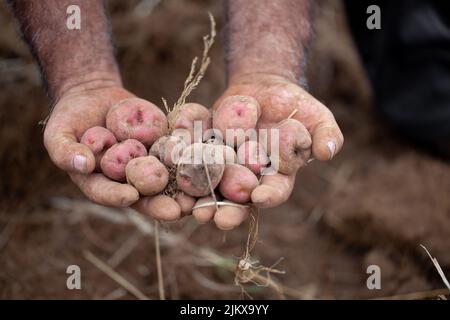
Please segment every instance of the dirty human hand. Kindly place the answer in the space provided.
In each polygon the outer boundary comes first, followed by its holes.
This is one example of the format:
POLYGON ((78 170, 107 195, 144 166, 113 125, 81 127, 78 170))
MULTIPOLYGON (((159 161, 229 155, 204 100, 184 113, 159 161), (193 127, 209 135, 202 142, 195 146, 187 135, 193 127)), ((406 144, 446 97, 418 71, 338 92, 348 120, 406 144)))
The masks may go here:
MULTIPOLYGON (((301 87, 304 77, 304 67, 306 60, 306 50, 311 32, 312 3, 306 0, 293 2, 288 0, 273 1, 245 0, 227 0, 228 17, 227 44, 228 87, 214 105, 214 113, 219 113, 222 108, 230 111, 228 115, 233 120, 223 121, 223 116, 219 116, 214 126, 221 131, 224 136, 227 128, 233 128, 239 123, 246 124, 246 128, 266 129, 279 128, 279 171, 274 175, 262 176, 261 183, 251 192, 251 202, 258 208, 268 208, 278 206, 288 199, 293 189, 296 172, 311 158, 325 161, 333 158, 343 146, 343 136, 330 110, 301 87), (257 105, 257 114, 245 111, 249 104, 257 105)), ((248 210, 231 206, 226 208, 228 218, 224 218, 223 213, 210 214, 219 228, 226 229, 238 225, 248 217, 248 210)), ((239 184, 240 176, 235 176, 235 184, 239 184)))
POLYGON ((79 142, 83 134, 90 127, 100 126, 104 127, 107 112, 115 103, 135 96, 123 88, 110 37, 108 23, 102 1, 98 0, 89 1, 77 0, 50 0, 46 1, 32 0, 25 1, 11 0, 12 10, 20 25, 25 39, 32 50, 41 68, 43 79, 51 101, 52 109, 46 123, 44 134, 44 143, 51 159, 58 167, 67 172, 73 181, 90 200, 106 206, 123 207, 132 206, 142 213, 158 215, 154 211, 162 210, 166 213, 171 209, 152 206, 149 197, 140 197, 138 191, 131 185, 111 180, 101 173, 95 173, 96 160, 90 148, 79 142), (66 24, 66 9, 73 4, 79 6, 83 17, 80 29, 71 30, 66 24))

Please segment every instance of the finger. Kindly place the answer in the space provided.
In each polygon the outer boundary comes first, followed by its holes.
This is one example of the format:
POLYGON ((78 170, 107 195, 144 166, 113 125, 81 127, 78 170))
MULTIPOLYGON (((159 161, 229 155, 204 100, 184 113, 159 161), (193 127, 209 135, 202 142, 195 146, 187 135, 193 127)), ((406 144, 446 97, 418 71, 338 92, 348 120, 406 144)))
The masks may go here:
POLYGON ((91 173, 95 168, 96 162, 94 155, 88 146, 82 144, 77 142, 77 139, 73 131, 69 128, 63 128, 50 124, 49 124, 44 133, 44 144, 53 162, 60 168, 65 171, 84 174, 91 173))
POLYGON ((135 188, 129 185, 116 182, 108 179, 102 174, 91 174, 87 175, 75 173, 70 173, 69 175, 75 184, 77 184, 80 189, 86 196, 86 197, 92 201, 102 205, 116 207, 128 207, 139 199, 139 194, 135 188))
POLYGON ((213 118, 212 122, 214 128, 219 130, 223 135, 222 139, 229 145, 236 145, 238 146, 244 142, 246 138, 237 130, 239 129, 248 134, 247 130, 255 129, 256 125, 261 114, 259 103, 253 97, 241 95, 236 95, 234 96, 229 96, 223 99, 213 113, 213 118), (230 129, 235 130, 232 133, 230 129))
POLYGON ((260 208, 268 208, 275 207, 281 204, 286 201, 289 197, 293 189, 295 177, 294 175, 285 175, 279 173, 272 175, 267 175, 262 177, 260 185, 255 188, 251 194, 251 198, 254 205, 260 208))
POLYGON ((324 161, 332 159, 341 149, 344 141, 343 135, 331 111, 325 106, 313 97, 308 94, 309 97, 308 102, 302 101, 298 104, 298 110, 294 116, 294 119, 296 119, 303 123, 312 135, 312 154, 316 159, 324 161), (310 104, 305 106, 305 103, 309 103, 310 104), (306 113, 305 110, 309 110, 306 113))
POLYGON ((157 220, 166 221, 173 221, 178 220, 181 216, 181 211, 180 207, 176 201, 172 198, 168 196, 164 195, 159 195, 152 197, 145 197, 138 200, 132 207, 139 212, 143 214, 148 215, 157 220))
POLYGON ((239 148, 237 152, 237 157, 238 163, 245 166, 251 170, 254 174, 259 175, 262 173, 269 163, 270 161, 265 147, 257 141, 249 140, 251 141, 244 142, 239 148))
POLYGON ((194 209, 192 213, 197 222, 201 224, 204 224, 210 221, 214 216, 215 210, 216 212, 216 207, 214 204, 214 200, 212 196, 209 196, 198 199, 194 206, 195 207, 208 203, 212 203, 213 205, 211 205, 194 209))
MULTIPOLYGON (((267 144, 271 162, 271 166, 279 165, 276 169, 282 174, 291 175, 296 173, 300 168, 306 164, 311 154, 312 141, 311 136, 307 129, 298 121, 294 119, 287 119, 277 127, 277 131, 270 130, 269 139, 266 144, 267 144)), ((265 139, 260 136, 260 141, 265 139)))
POLYGON ((227 205, 220 207, 217 211, 214 216, 214 221, 216 225, 219 229, 227 231, 237 227, 244 221, 246 220, 250 213, 250 209, 246 207, 226 206, 227 205))
POLYGON ((257 177, 251 170, 244 166, 237 164, 227 164, 225 168, 222 178, 219 185, 219 190, 224 198, 239 203, 245 203, 250 201, 252 191, 258 186, 259 182, 257 177))
MULTIPOLYGON (((173 128, 177 129, 186 130, 190 133, 190 143, 197 142, 202 139, 202 134, 211 128, 211 122, 212 118, 210 110, 203 106, 199 104, 195 103, 186 103, 180 107, 179 111, 176 117, 173 128), (201 125, 197 127, 198 123, 201 125)), ((176 132, 180 132, 179 130, 175 130, 176 132)))
POLYGON ((266 91, 259 100, 261 104, 262 113, 258 127, 271 127, 276 125, 285 120, 290 116, 303 124, 311 134, 312 138, 312 152, 314 157, 320 160, 328 160, 338 153, 342 146, 344 141, 343 136, 333 115, 329 109, 303 89, 296 84, 288 83, 280 83, 266 91))
POLYGON ((312 153, 315 158, 322 161, 331 160, 341 149, 343 145, 344 139, 343 135, 338 126, 332 114, 328 109, 322 116, 322 119, 318 121, 316 125, 311 129, 312 139, 312 153))

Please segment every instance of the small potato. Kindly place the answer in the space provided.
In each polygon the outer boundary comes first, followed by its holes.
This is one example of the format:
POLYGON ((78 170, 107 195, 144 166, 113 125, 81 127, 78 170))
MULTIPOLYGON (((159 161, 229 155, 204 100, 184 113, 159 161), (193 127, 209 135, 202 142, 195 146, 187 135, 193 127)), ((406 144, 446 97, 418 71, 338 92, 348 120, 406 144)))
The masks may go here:
POLYGON ((192 209, 196 201, 195 198, 188 195, 183 192, 181 192, 175 195, 175 201, 179 204, 181 211, 182 216, 189 215, 192 213, 192 209))
POLYGON ((228 164, 225 168, 222 179, 219 185, 219 189, 221 193, 226 199, 239 203, 246 203, 250 201, 252 191, 257 187, 259 183, 257 178, 253 172, 249 169, 241 165, 237 164, 228 164))
POLYGON ((188 146, 180 137, 167 135, 159 138, 152 146, 149 151, 149 154, 154 156, 161 160, 165 165, 170 167, 178 163, 179 159, 180 159, 184 149, 188 146))
POLYGON ((225 206, 220 207, 217 211, 214 216, 214 221, 217 227, 222 230, 227 231, 237 227, 244 221, 247 219, 250 213, 250 208, 246 208, 233 206, 225 206))
POLYGON ((221 140, 213 139, 209 139, 204 143, 213 145, 218 149, 222 149, 223 151, 224 164, 229 164, 238 162, 237 161, 237 155, 235 150, 231 147, 227 145, 224 145, 222 141, 221 140))
POLYGON ((105 153, 100 162, 100 166, 103 173, 108 177, 114 180, 119 181, 125 181, 126 176, 125 169, 126 165, 130 160, 138 157, 142 157, 147 155, 147 151, 144 145, 138 141, 134 139, 128 139, 120 143, 114 145, 109 149, 105 153))
POLYGON ((125 168, 127 182, 132 185, 143 195, 149 196, 157 194, 164 190, 167 185, 169 178, 169 174, 165 166, 154 156, 148 156, 144 157, 140 157, 132 159, 129 161, 125 168))
POLYGON ((156 158, 160 159, 160 160, 164 158, 165 154, 165 149, 166 143, 168 140, 170 136, 166 135, 159 138, 154 142, 149 150, 149 155, 155 156, 156 158))
POLYGON ((195 103, 187 103, 181 106, 176 119, 174 123, 174 129, 183 129, 187 130, 190 134, 190 143, 198 142, 203 141, 203 133, 207 130, 211 128, 211 124, 212 120, 211 112, 205 107, 199 104, 195 103))
POLYGON ((223 146, 218 146, 218 148, 223 150, 224 165, 225 164, 232 164, 237 162, 237 156, 235 151, 232 147, 225 145, 221 145, 223 146))
MULTIPOLYGON (((216 206, 214 205, 210 205, 212 206, 208 206, 194 209, 192 213, 197 222, 201 224, 204 224, 208 222, 213 218, 216 211, 216 206)), ((194 207, 203 204, 207 203, 214 202, 214 198, 212 196, 209 196, 198 199, 194 207)))
POLYGON ((270 160, 264 147, 256 141, 252 140, 243 143, 239 148, 237 153, 238 163, 245 166, 251 170, 254 174, 259 175, 262 173, 267 166, 269 164, 270 160))
POLYGON ((189 130, 181 128, 177 129, 174 129, 170 135, 177 138, 181 140, 187 145, 193 144, 192 143, 192 135, 190 131, 189 133, 189 130))
POLYGON ((311 155, 311 149, 312 141, 311 136, 307 129, 298 121, 293 119, 288 119, 280 125, 278 133, 279 137, 278 141, 274 141, 272 135, 269 133, 267 144, 272 165, 278 164, 278 172, 288 175, 294 174, 298 169, 306 164, 311 155))
POLYGON ((144 212, 148 214, 153 218, 157 220, 164 221, 173 221, 178 220, 181 216, 181 211, 180 207, 176 201, 172 198, 168 196, 164 195, 156 195, 156 196, 145 199, 142 208, 137 208, 139 212, 144 212))
POLYGON ((183 153, 182 157, 178 163, 176 179, 178 187, 187 194, 196 197, 200 197, 205 196, 211 193, 211 188, 215 189, 222 177, 225 168, 222 149, 212 145, 200 143, 194 143, 186 148, 183 153), (211 186, 209 185, 207 173, 205 169, 205 164, 206 164, 211 182, 211 186))
POLYGON ((117 143, 116 139, 112 132, 105 128, 100 126, 95 126, 85 131, 83 135, 80 140, 80 144, 81 143, 89 147, 93 153, 95 157, 96 161, 96 170, 99 171, 100 169, 100 161, 102 157, 108 148, 117 143))
POLYGON ((110 109, 106 117, 106 126, 116 137, 119 141, 123 141, 127 139, 135 139, 141 142, 148 147, 154 143, 158 138, 166 134, 168 130, 168 123, 165 114, 155 105, 145 100, 137 98, 130 98, 121 101, 110 109))
POLYGON ((234 146, 238 146, 246 140, 247 138, 244 133, 250 129, 255 129, 257 123, 260 115, 260 107, 256 99, 249 96, 239 96, 230 96, 224 99, 219 106, 213 113, 213 127, 221 131, 223 138, 227 145, 234 146))

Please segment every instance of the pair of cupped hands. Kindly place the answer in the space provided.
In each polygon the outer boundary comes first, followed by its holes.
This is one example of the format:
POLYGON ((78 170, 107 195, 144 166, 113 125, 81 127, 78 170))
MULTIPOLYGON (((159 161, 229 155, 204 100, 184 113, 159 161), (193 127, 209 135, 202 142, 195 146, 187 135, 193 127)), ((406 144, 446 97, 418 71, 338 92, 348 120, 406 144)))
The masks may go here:
MULTIPOLYGON (((44 133, 44 143, 51 159, 59 168, 67 172, 73 181, 89 200, 99 204, 112 207, 130 207, 143 214, 158 218, 177 219, 181 216, 172 212, 176 206, 156 207, 150 203, 151 197, 142 196, 132 185, 111 180, 101 173, 95 172, 96 162, 94 155, 88 147, 80 142, 83 133, 90 128, 97 126, 105 126, 105 121, 108 110, 118 102, 135 96, 118 84, 93 81, 72 87, 58 96, 46 125, 44 133)), ((256 128, 267 128, 275 126, 290 117, 300 122, 310 134, 311 140, 309 153, 312 158, 324 161, 332 159, 343 146, 343 136, 330 110, 293 81, 279 75, 255 73, 233 78, 225 91, 212 107, 214 113, 225 98, 237 95, 250 97, 259 103, 260 113, 256 128)), ((278 206, 288 199, 294 186, 296 172, 289 174, 277 173, 273 175, 263 176, 258 186, 251 192, 252 204, 259 208, 269 208, 278 206)), ((238 207, 228 206, 225 219, 212 215, 198 219, 203 223, 213 219, 219 228, 224 229, 237 226, 248 217, 248 211, 243 211, 238 207)), ((284 140, 290 138, 280 136, 280 149, 284 140)))

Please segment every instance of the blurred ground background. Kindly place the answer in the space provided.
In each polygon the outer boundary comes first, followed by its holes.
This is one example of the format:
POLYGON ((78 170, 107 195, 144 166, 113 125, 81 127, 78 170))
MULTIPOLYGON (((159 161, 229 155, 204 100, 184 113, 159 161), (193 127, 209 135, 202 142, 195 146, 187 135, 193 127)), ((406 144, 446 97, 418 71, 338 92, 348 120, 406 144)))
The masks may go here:
MULTIPOLYGON (((385 127, 372 111, 370 90, 347 29, 339 1, 320 1, 314 42, 308 74, 312 93, 332 109, 346 137, 345 149, 330 163, 313 162, 301 171, 292 198, 283 207, 261 212, 259 241, 252 255, 266 266, 285 258, 277 267, 287 273, 273 276, 287 299, 318 298, 332 299, 381 297, 440 289, 443 285, 431 262, 418 244, 423 243, 438 260, 446 272, 450 271, 450 174, 449 164, 415 150, 385 127), (382 290, 368 290, 366 268, 373 263, 381 267, 382 290)), ((48 114, 48 106, 35 64, 20 37, 3 0, 0 4, 0 150, 0 298, 130 299, 135 298, 85 257, 87 250, 108 264, 150 298, 158 298, 151 220, 138 220, 133 212, 101 208, 87 202, 71 183, 49 160, 42 143, 42 128, 37 124, 48 114), (66 289, 66 267, 73 264, 80 265, 82 273, 82 291, 66 289)), ((165 0, 155 6, 153 0, 110 1, 109 5, 118 52, 118 57, 126 86, 138 95, 158 104, 162 96, 172 101, 178 97, 193 57, 201 53, 203 35, 208 33, 207 10, 211 11, 217 19, 219 33, 223 27, 221 0, 165 0)), ((212 225, 200 226, 190 218, 165 226, 162 237, 162 249, 167 298, 240 298, 241 291, 233 283, 232 262, 242 254, 248 230, 246 225, 225 234, 212 225)), ((219 38, 213 49, 211 65, 202 84, 189 99, 210 106, 224 88, 223 42, 219 38)), ((282 298, 276 289, 252 285, 246 288, 253 298, 282 298)), ((436 292, 424 296, 437 297, 436 292)))

